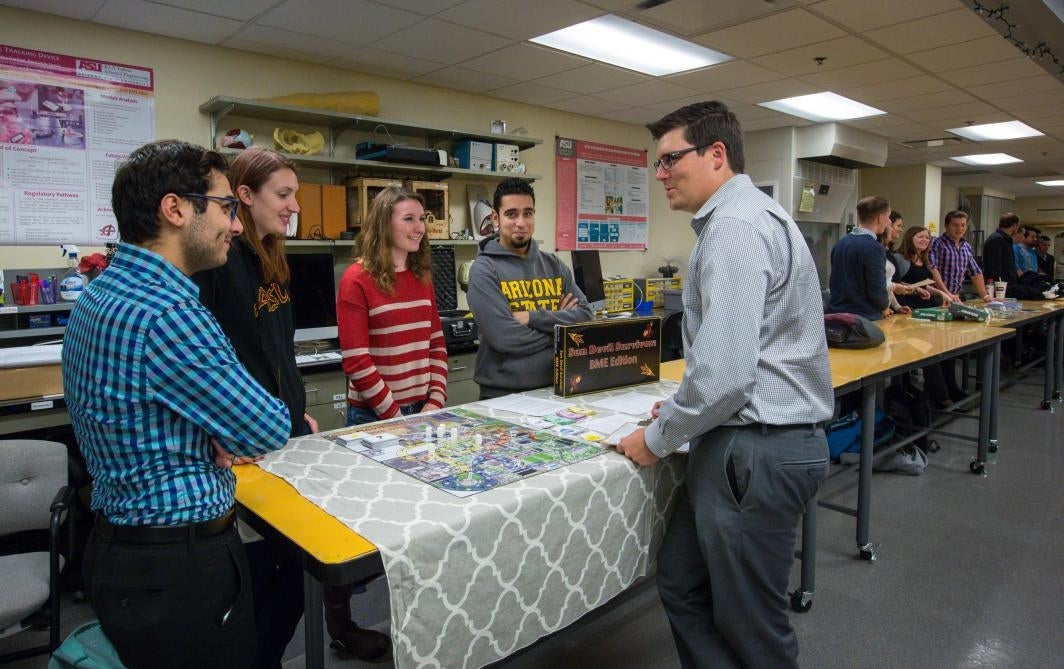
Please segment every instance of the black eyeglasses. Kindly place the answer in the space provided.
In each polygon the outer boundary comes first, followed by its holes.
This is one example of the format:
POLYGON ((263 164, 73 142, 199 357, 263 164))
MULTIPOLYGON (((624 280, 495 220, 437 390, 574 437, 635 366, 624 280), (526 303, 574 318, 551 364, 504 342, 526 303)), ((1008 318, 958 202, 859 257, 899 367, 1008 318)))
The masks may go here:
POLYGON ((691 152, 704 149, 711 145, 702 145, 700 146, 693 146, 680 150, 664 154, 657 160, 652 163, 655 170, 660 168, 667 172, 671 170, 678 161, 685 155, 691 152))
POLYGON ((202 194, 182 193, 181 196, 187 198, 198 199, 218 202, 225 213, 229 216, 230 222, 237 220, 239 200, 235 197, 213 196, 202 194))

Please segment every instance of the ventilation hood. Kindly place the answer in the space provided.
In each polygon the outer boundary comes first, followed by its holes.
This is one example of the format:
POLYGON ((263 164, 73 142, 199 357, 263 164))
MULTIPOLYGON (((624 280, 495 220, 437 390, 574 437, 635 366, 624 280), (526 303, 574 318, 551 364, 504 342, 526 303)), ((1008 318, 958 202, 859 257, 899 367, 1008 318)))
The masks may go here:
POLYGON ((884 167, 887 158, 888 148, 888 139, 837 123, 824 123, 811 126, 799 127, 796 134, 796 158, 852 169, 870 167, 884 167))

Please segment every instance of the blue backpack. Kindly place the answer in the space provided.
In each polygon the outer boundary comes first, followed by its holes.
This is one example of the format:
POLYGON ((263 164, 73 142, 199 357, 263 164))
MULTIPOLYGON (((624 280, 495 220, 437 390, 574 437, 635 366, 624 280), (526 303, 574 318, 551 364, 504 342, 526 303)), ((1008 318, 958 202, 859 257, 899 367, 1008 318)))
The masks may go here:
MULTIPOLYGON (((841 453, 859 453, 862 422, 858 411, 854 411, 826 424, 825 432, 832 461, 838 462, 841 453)), ((874 446, 879 446, 892 438, 895 431, 895 421, 882 410, 877 408, 875 411, 874 446)))
POLYGON ((54 652, 48 664, 48 669, 126 669, 114 648, 105 635, 98 621, 91 621, 80 626, 69 635, 54 652))

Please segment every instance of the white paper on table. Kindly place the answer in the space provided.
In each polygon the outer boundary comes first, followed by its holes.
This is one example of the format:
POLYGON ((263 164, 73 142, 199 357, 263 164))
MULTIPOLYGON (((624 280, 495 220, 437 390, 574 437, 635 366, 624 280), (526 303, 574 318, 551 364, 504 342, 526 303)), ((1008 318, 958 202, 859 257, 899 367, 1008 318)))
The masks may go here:
MULTIPOLYGON (((608 435, 602 442, 615 447, 622 439, 641 427, 645 427, 635 423, 627 423, 608 435)), ((673 452, 687 454, 689 451, 690 442, 686 442, 673 452)))
POLYGON ((629 392, 622 395, 602 399, 590 404, 595 407, 640 416, 650 413, 655 403, 666 399, 666 396, 658 396, 637 392, 629 392))
POLYGON ((517 394, 512 394, 479 402, 482 405, 494 409, 508 411, 529 416, 546 416, 565 409, 570 405, 548 400, 517 394))
POLYGON ((579 424, 584 429, 597 432, 608 435, 616 431, 626 424, 635 424, 638 419, 632 416, 625 414, 611 414, 587 420, 579 424))

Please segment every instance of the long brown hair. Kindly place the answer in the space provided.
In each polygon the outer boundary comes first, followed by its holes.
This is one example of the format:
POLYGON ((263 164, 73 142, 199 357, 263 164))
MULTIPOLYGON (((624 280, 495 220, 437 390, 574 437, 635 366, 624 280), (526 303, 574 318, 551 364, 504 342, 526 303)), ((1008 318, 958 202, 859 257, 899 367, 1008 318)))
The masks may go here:
MULTIPOLYGON (((271 149, 256 146, 244 150, 229 164, 228 177, 232 189, 235 194, 239 186, 247 186, 252 192, 258 192, 274 172, 286 168, 296 172, 295 163, 281 154, 271 149)), ((264 282, 274 282, 284 285, 290 281, 290 272, 284 251, 285 245, 285 237, 270 233, 260 239, 255 222, 248 207, 241 201, 237 212, 245 230, 243 235, 248 243, 256 252, 261 260, 264 282)))
MULTIPOLYGON (((395 206, 402 201, 415 200, 424 207, 425 201, 421 195, 407 191, 398 186, 389 186, 383 190, 373 199, 355 248, 355 260, 361 260, 364 269, 373 276, 382 292, 393 294, 396 274, 391 250, 392 244, 391 219, 395 206)), ((422 238, 417 252, 408 255, 407 268, 421 281, 427 283, 431 282, 431 255, 427 232, 422 238)))
POLYGON ((930 235, 929 229, 919 226, 915 226, 909 228, 905 231, 901 245, 901 251, 903 256, 910 261, 918 260, 926 267, 930 267, 928 255, 930 246, 922 251, 918 251, 915 246, 914 239, 917 234, 921 232, 926 232, 930 235))

